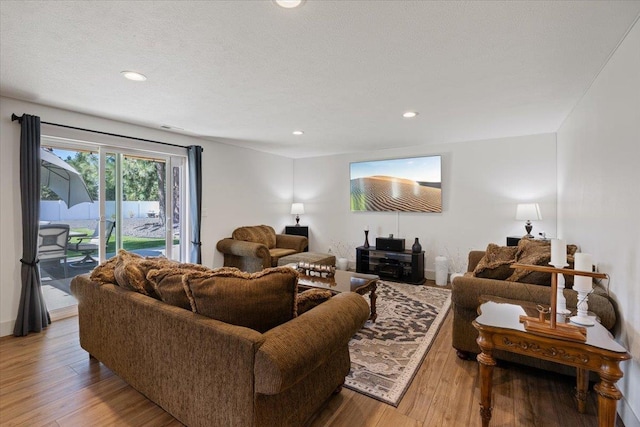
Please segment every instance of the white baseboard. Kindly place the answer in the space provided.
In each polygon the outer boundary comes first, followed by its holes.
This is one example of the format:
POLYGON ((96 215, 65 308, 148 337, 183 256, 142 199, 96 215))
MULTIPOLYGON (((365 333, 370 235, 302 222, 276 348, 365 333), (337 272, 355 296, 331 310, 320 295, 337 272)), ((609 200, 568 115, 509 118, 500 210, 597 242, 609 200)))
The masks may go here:
POLYGON ((8 321, 0 322, 0 337, 8 336, 13 334, 14 327, 15 323, 15 320, 10 320, 8 321))
POLYGON ((425 279, 430 280, 435 280, 435 270, 425 270, 424 277, 425 275, 425 279))

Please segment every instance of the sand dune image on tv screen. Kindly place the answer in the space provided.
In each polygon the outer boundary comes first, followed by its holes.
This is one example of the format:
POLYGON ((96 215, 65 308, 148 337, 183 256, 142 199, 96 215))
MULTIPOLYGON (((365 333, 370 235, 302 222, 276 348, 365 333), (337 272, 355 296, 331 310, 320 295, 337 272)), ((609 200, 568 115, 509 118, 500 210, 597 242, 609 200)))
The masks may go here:
POLYGON ((413 212, 434 212, 438 213, 442 211, 441 188, 437 188, 419 184, 414 181, 400 178, 385 176, 371 176, 351 180, 351 211, 390 211, 413 212))

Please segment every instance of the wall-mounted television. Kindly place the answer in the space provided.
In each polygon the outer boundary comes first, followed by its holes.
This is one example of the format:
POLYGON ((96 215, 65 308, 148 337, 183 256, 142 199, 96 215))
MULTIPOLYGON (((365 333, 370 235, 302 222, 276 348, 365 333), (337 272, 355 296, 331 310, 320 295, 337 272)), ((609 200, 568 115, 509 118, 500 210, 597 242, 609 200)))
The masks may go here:
POLYGON ((442 213, 441 173, 441 156, 432 156, 416 157, 360 162, 354 162, 350 164, 350 198, 351 212, 372 211, 415 212, 442 213))

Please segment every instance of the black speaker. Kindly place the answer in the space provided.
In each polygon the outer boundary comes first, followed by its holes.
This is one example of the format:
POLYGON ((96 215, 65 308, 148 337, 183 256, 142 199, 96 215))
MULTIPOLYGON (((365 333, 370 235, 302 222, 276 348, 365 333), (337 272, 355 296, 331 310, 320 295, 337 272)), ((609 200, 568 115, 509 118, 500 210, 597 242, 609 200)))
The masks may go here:
POLYGON ((376 238, 376 250, 399 251, 404 251, 405 247, 405 239, 389 238, 376 238))

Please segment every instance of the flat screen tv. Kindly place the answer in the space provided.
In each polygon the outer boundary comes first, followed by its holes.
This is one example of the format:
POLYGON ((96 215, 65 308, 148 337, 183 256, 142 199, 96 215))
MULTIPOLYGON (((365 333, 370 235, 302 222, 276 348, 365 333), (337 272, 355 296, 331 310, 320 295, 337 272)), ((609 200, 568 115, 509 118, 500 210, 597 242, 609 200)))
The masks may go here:
POLYGON ((430 213, 442 213, 441 172, 441 156, 426 156, 350 163, 350 199, 351 211, 357 212, 366 211, 423 212, 430 213))

